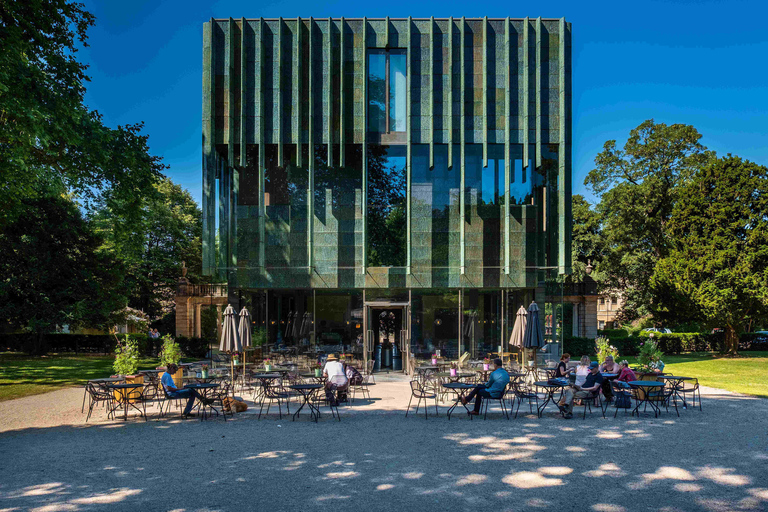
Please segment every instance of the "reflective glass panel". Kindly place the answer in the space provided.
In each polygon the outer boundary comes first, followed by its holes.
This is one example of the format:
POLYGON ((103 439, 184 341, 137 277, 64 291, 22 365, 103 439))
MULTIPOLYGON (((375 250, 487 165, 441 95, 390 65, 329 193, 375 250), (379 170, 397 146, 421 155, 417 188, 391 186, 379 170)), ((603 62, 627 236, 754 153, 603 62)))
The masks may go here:
POLYGON ((390 117, 389 124, 389 131, 406 131, 406 56, 404 52, 396 53, 392 51, 389 56, 389 113, 390 117))
POLYGON ((425 293, 415 290, 412 293, 412 321, 411 352, 419 362, 429 359, 436 350, 440 350, 440 355, 446 359, 455 360, 459 357, 458 342, 459 337, 458 312, 458 291, 450 291, 425 293))
POLYGON ((369 145, 368 158, 368 218, 367 223, 368 265, 376 267, 387 266, 404 266, 406 261, 406 148, 402 146, 391 146, 369 145))
POLYGON ((368 55, 368 87, 367 91, 368 97, 368 130, 372 132, 377 132, 382 133, 386 132, 386 74, 386 53, 382 51, 381 52, 371 51, 368 55))

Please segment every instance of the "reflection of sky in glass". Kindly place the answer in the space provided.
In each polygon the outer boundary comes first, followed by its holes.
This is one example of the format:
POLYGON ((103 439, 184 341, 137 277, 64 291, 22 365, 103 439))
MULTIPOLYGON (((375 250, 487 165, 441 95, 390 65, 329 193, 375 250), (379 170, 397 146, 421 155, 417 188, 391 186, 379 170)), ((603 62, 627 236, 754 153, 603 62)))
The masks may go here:
POLYGON ((454 151, 454 162, 452 170, 448 170, 448 149, 446 145, 435 145, 434 168, 429 170, 429 145, 414 145, 412 157, 412 192, 413 200, 429 204, 436 210, 442 210, 447 206, 458 199, 458 191, 460 187, 460 166, 459 153, 454 151))
POLYGON ((406 55, 402 54, 391 54, 390 57, 390 126, 390 131, 406 131, 406 55))
POLYGON ((368 58, 368 99, 369 103, 368 116, 368 130, 374 132, 385 132, 386 128, 385 107, 385 99, 386 57, 385 53, 369 53, 368 58))

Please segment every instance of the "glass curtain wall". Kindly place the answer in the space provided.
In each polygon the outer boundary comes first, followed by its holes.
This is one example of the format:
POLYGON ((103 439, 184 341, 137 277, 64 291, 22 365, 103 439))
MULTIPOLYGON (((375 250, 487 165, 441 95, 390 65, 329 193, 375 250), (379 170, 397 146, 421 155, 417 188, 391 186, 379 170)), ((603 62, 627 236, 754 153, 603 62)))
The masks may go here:
POLYGON ((448 169, 448 145, 435 145, 434 168, 429 170, 429 145, 414 145, 412 149, 412 191, 411 195, 412 233, 412 265, 416 273, 420 270, 432 271, 432 286, 448 285, 448 268, 458 269, 460 265, 460 242, 458 236, 460 229, 460 151, 453 151, 453 169, 448 169))
POLYGON ((407 63, 405 50, 397 49, 388 50, 382 49, 368 50, 368 131, 376 133, 406 132, 406 89, 407 63))
POLYGON ((363 299, 362 292, 356 291, 327 292, 317 290, 315 294, 315 302, 314 306, 316 327, 316 345, 318 350, 326 354, 334 353, 339 354, 352 353, 356 359, 362 359, 363 327, 363 299))
POLYGON ((367 226, 368 266, 377 267, 393 266, 398 268, 406 265, 406 146, 384 146, 372 144, 368 146, 368 199, 367 226))
POLYGON ((491 352, 498 352, 498 348, 502 343, 501 321, 502 315, 501 301, 502 297, 502 292, 498 290, 492 291, 487 291, 475 289, 468 289, 463 291, 463 298, 462 347, 461 352, 469 352, 472 359, 487 358, 491 352))
POLYGON ((425 292, 413 290, 411 308, 412 313, 411 336, 411 353, 419 362, 427 359, 438 350, 443 357, 454 361, 459 355, 459 290, 433 290, 425 292))

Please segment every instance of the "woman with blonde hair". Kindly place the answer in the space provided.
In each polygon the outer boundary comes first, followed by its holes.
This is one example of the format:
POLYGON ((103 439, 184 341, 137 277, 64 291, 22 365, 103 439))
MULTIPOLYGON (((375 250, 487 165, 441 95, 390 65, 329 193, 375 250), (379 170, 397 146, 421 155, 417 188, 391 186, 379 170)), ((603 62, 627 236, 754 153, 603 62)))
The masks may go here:
POLYGON ((588 374, 590 373, 589 367, 591 363, 590 357, 586 355, 581 357, 580 362, 576 369, 576 377, 575 386, 582 386, 584 383, 588 374))

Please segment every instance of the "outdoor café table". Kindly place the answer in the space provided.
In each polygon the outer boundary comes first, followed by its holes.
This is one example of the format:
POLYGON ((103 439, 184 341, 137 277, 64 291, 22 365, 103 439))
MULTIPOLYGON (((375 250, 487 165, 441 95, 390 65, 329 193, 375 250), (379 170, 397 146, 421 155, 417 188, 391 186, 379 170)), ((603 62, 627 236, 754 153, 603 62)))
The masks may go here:
POLYGON ((678 398, 682 399, 683 408, 687 409, 687 404, 684 395, 679 394, 679 389, 683 381, 690 380, 694 379, 692 377, 688 377, 668 375, 664 375, 657 377, 663 380, 668 381, 673 391, 673 398, 676 404, 678 398))
POLYGON ((475 372, 479 375, 480 380, 484 381, 484 382, 488 380, 488 374, 492 372, 492 370, 476 369, 475 368, 475 372))
POLYGON ((525 378, 527 374, 523 372, 518 372, 508 371, 511 380, 513 380, 516 382, 520 379, 525 378))
MULTIPOLYGON (((458 372, 452 376, 450 372, 440 372, 434 375, 439 379, 441 384, 445 383, 454 382, 460 382, 462 379, 474 377, 476 373, 470 372, 458 372)), ((442 394, 444 398, 447 393, 447 389, 442 394)), ((443 401, 443 398, 439 400, 443 401)))
POLYGON ((437 365, 423 365, 415 368, 415 369, 419 376, 420 380, 424 380, 433 374, 438 372, 439 368, 437 365))
MULTIPOLYGON (((105 378, 93 379, 88 380, 88 383, 96 384, 100 387, 106 387, 106 384, 111 383, 120 383, 125 381, 125 379, 121 377, 113 377, 109 378, 105 378)), ((88 395, 88 386, 86 385, 84 389, 83 403, 82 404, 81 413, 84 412, 84 407, 86 399, 88 395)))
MULTIPOLYGON (((302 408, 306 405, 310 407, 311 418, 317 422, 320 416, 320 409, 316 405, 312 403, 311 398, 318 390, 324 387, 320 384, 314 383, 312 384, 298 384, 289 386, 289 388, 299 393, 302 398, 302 403, 298 410, 293 415, 292 421, 294 421, 299 414, 302 408)), ((340 420, 340 414, 339 416, 339 422, 340 420)))
POLYGON ((212 404, 207 404, 204 400, 208 398, 209 393, 213 389, 219 388, 221 384, 215 383, 191 383, 184 386, 185 389, 195 389, 202 396, 203 400, 199 401, 198 407, 202 414, 201 417, 201 421, 207 418, 208 414, 208 410, 215 412, 218 417, 218 411, 213 408, 212 404))
MULTIPOLYGON (((454 409, 461 403, 469 415, 470 410, 466 405, 462 403, 462 400, 470 390, 474 389, 477 385, 458 382, 443 383, 441 387, 451 390, 457 394, 454 404, 448 409, 447 414, 449 420, 454 409)), ((472 419, 472 415, 470 415, 470 419, 472 419)))
POLYGON ((124 421, 127 421, 127 414, 129 406, 137 410, 144 417, 142 410, 129 400, 136 397, 131 397, 131 391, 144 387, 144 383, 125 383, 121 384, 109 383, 105 386, 113 391, 121 391, 118 393, 114 393, 115 399, 115 405, 108 413, 112 413, 121 408, 124 408, 124 421))
POLYGON ((252 375, 252 378, 261 381, 262 397, 260 404, 263 402, 264 398, 265 391, 271 386, 271 382, 277 379, 281 379, 281 375, 277 373, 257 373, 252 375))
POLYGON ((554 396, 555 392, 564 388, 566 384, 562 383, 556 383, 548 381, 537 381, 533 384, 545 390, 546 398, 543 403, 539 406, 538 411, 538 416, 542 417, 543 412, 548 402, 556 403, 554 396))
POLYGON ((615 379, 618 375, 619 374, 613 373, 609 373, 601 372, 601 376, 605 379, 609 379, 610 380, 615 379))
POLYGON ((658 390, 664 386, 664 383, 655 381, 631 381, 627 383, 631 388, 638 390, 642 390, 642 392, 637 393, 637 396, 642 397, 638 402, 636 407, 631 411, 633 416, 636 412, 639 417, 639 408, 644 404, 650 404, 654 412, 654 417, 657 417, 660 411, 656 404, 651 400, 649 399, 652 391, 658 390))
POLYGON ((313 373, 301 373, 300 376, 305 379, 311 380, 319 384, 323 384, 325 380, 325 378, 322 374, 318 376, 313 373))

